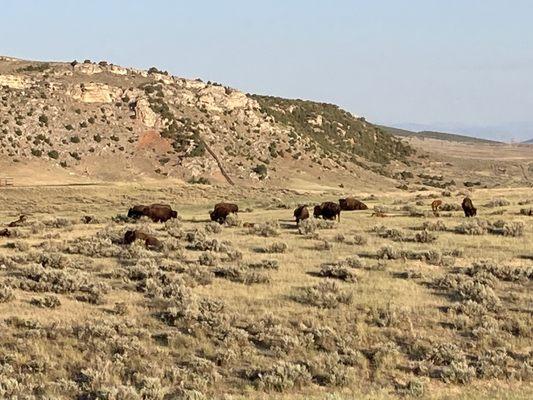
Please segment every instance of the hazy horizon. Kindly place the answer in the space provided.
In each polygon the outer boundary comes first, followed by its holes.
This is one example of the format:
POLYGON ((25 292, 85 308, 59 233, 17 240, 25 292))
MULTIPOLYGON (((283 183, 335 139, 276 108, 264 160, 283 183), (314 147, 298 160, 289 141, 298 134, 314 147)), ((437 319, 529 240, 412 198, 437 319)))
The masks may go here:
POLYGON ((4 2, 0 22, 0 32, 6 39, 0 45, 0 54, 27 59, 48 60, 105 60, 121 65, 145 68, 156 66, 178 76, 221 82, 247 92, 313 100, 334 103, 373 122, 411 129, 418 127, 507 141, 533 139, 533 77, 530 73, 533 62, 533 31, 528 18, 533 14, 533 3, 515 0, 511 6, 498 1, 376 1, 371 4, 361 1, 273 1, 266 4, 253 4, 239 0, 220 2, 124 1, 77 3, 62 1, 9 1, 4 2))

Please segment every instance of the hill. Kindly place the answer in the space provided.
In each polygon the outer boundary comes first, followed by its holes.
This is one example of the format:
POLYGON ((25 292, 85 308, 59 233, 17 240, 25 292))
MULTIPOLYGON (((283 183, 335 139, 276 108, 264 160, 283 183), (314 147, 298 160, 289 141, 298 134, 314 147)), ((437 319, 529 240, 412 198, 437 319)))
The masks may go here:
POLYGON ((523 143, 528 144, 533 144, 533 139, 529 139, 531 140, 524 141, 523 143))
POLYGON ((496 144, 501 143, 491 140, 485 139, 462 135, 442 132, 432 131, 420 131, 416 132, 403 129, 385 126, 380 125, 379 127, 386 132, 392 135, 406 137, 410 137, 414 136, 420 138, 426 138, 443 140, 456 142, 471 143, 489 143, 496 144))
POLYGON ((112 181, 168 177, 186 180, 210 180, 244 184, 262 181, 274 182, 294 174, 295 164, 310 176, 325 176, 330 173, 339 179, 349 179, 377 166, 405 160, 412 151, 410 147, 377 127, 333 105, 244 94, 237 90, 220 84, 176 77, 155 68, 145 71, 121 67, 105 62, 94 63, 88 60, 82 63, 38 62, 0 57, 0 148, 4 170, 14 169, 20 173, 22 164, 37 175, 46 169, 50 173, 112 181))

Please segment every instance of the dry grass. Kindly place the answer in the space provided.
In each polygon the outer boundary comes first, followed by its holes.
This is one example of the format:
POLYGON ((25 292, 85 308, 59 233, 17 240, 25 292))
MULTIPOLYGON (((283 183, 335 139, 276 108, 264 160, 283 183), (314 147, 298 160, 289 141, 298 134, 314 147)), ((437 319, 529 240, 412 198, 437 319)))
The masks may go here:
MULTIPOLYGON (((520 201, 528 197, 530 189, 475 191, 479 219, 465 221, 461 211, 454 211, 444 220, 408 211, 380 221, 370 215, 375 206, 391 210, 415 203, 414 194, 383 193, 369 201, 369 212, 343 212, 340 223, 307 222, 300 231, 292 221, 292 211, 271 206, 280 202, 289 205, 335 198, 336 194, 300 194, 289 191, 274 192, 267 198, 260 190, 182 187, 168 189, 126 186, 81 188, 8 189, 0 191, 0 201, 8 206, 0 211, 1 226, 17 218, 23 209, 29 216, 27 224, 17 228, 16 238, 0 238, 0 308, 3 332, 0 353, 0 398, 109 399, 227 398, 240 399, 314 399, 389 398, 398 396, 440 398, 531 398, 533 373, 531 300, 533 232, 529 216, 520 214, 520 201), (135 224, 115 218, 135 203, 166 202, 177 207, 182 220, 161 224, 142 221, 135 224), (219 199, 240 199, 239 204, 255 211, 238 215, 241 223, 222 226, 208 222, 207 210, 219 199), (124 232, 137 224, 164 243, 162 251, 147 250, 140 242, 126 248, 121 241, 124 232), (492 216, 484 204, 504 196, 509 202, 505 215, 492 216), (87 225, 79 219, 84 215, 94 216, 96 222, 87 225), (482 221, 482 235, 463 235, 478 229, 478 221, 482 221)), ((460 203, 461 198, 451 195, 446 203, 460 203)))

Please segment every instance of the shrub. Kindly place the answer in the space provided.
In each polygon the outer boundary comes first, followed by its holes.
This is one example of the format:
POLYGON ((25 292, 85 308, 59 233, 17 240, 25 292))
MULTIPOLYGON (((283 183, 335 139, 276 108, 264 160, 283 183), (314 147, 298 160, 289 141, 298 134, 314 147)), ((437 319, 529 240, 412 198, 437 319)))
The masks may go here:
POLYGON ((205 252, 200 255, 198 262, 199 260, 200 265, 211 266, 215 266, 217 262, 217 257, 211 252, 205 252))
POLYGON ((277 221, 269 221, 255 225, 249 229, 249 233, 260 236, 266 237, 279 236, 279 230, 278 232, 279 225, 277 221))
POLYGON ((529 216, 533 216, 533 208, 523 208, 521 209, 520 210, 520 214, 523 215, 529 216))
POLYGON ((266 165, 264 164, 259 164, 252 168, 252 171, 258 175, 261 180, 265 179, 267 177, 268 173, 268 169, 266 165))
POLYGON ((319 219, 310 218, 299 222, 298 228, 299 234, 306 235, 312 235, 318 229, 332 229, 336 226, 334 221, 319 219))
POLYGON ((364 267, 364 263, 362 259, 360 257, 356 256, 352 256, 345 259, 342 263, 346 265, 351 268, 362 268, 364 267))
POLYGON ((524 231, 525 225, 522 221, 513 222, 509 222, 500 220, 495 222, 491 225, 489 229, 491 234, 499 234, 504 236, 519 237, 524 235, 524 231))
POLYGON ((416 233, 415 238, 415 242, 422 243, 431 243, 436 241, 438 237, 434 234, 426 230, 424 230, 421 232, 416 233))
POLYGON ((327 280, 316 285, 309 287, 302 288, 299 294, 295 298, 295 300, 301 303, 315 306, 321 308, 335 308, 342 304, 350 304, 352 301, 352 295, 350 292, 342 290, 334 281, 327 280))
POLYGON ((461 362, 453 362, 448 366, 443 369, 441 373, 441 377, 444 382, 449 383, 449 382, 454 383, 466 384, 470 382, 475 377, 476 373, 475 369, 469 365, 465 360, 461 362))
POLYGON ((12 288, 1 282, 0 287, 0 303, 6 303, 14 299, 15 297, 12 288))
POLYGON ((503 198, 494 198, 486 204, 485 203, 485 207, 493 208, 494 207, 501 207, 508 206, 511 204, 507 199, 503 198))
POLYGON ((263 248, 260 249, 260 252, 266 253, 270 253, 274 254, 279 253, 284 253, 287 251, 288 247, 287 243, 281 242, 275 242, 270 245, 270 246, 263 248))
POLYGON ((255 373, 254 375, 256 387, 261 390, 274 390, 279 392, 283 392, 295 388, 300 388, 311 383, 312 377, 305 365, 288 362, 284 361, 280 361, 269 370, 255 373))
POLYGON ((443 222, 444 221, 438 220, 434 222, 430 221, 428 221, 424 222, 421 227, 421 230, 432 231, 445 231, 448 229, 447 228, 443 222))
POLYGON ((191 177, 188 181, 189 184, 197 184, 210 185, 210 180, 204 177, 191 177))
POLYGON ((361 234, 358 234, 354 235, 352 240, 353 244, 361 246, 366 245, 368 242, 368 238, 365 236, 361 234))
POLYGON ((279 268, 279 264, 278 260, 270 260, 266 259, 258 262, 248 264, 248 268, 257 269, 277 269, 279 268))
POLYGON ((60 300, 55 296, 51 295, 47 296, 46 296, 39 298, 32 298, 30 301, 31 304, 38 307, 43 308, 51 308, 51 309, 59 307, 61 304, 60 300))
POLYGON ((224 225, 228 227, 240 227, 242 224, 242 222, 236 214, 229 214, 226 218, 224 222, 224 225))
POLYGON ((357 278, 356 275, 347 269, 339 265, 335 264, 326 264, 322 265, 318 274, 321 277, 338 279, 343 281, 352 282, 357 282, 357 278))
POLYGON ((373 231, 377 233, 377 235, 383 238, 386 238, 391 239, 395 241, 401 241, 405 240, 405 237, 404 233, 400 230, 395 228, 388 228, 383 225, 379 225, 381 226, 376 226, 372 228, 373 231))
POLYGON ((213 270, 215 276, 227 279, 231 281, 236 282, 243 283, 247 285, 256 284, 267 283, 271 280, 266 276, 258 273, 254 271, 247 271, 246 269, 238 267, 218 267, 213 270))
POLYGON ((466 221, 455 227, 454 230, 457 233, 469 235, 485 235, 488 231, 489 225, 487 221, 476 219, 466 221))
POLYGON ((402 252, 396 249, 391 246, 383 246, 377 251, 377 255, 378 259, 392 260, 396 260, 397 259, 402 258, 402 252))
POLYGON ((53 159, 57 159, 59 158, 59 154, 56 150, 52 150, 47 153, 48 157, 53 159))
POLYGON ((205 225, 204 229, 207 234, 212 233, 217 234, 222 232, 222 226, 218 223, 214 221, 211 221, 205 225))

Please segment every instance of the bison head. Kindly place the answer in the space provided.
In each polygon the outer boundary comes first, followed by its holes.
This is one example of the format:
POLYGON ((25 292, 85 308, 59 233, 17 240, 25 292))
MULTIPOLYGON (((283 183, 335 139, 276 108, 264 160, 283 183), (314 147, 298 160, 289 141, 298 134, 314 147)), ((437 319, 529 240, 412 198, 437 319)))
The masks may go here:
POLYGON ((322 211, 322 207, 320 205, 316 205, 314 208, 314 210, 313 214, 315 218, 317 218, 321 215, 322 211))

